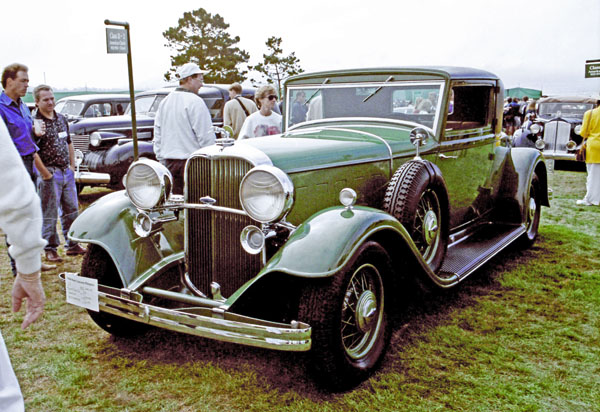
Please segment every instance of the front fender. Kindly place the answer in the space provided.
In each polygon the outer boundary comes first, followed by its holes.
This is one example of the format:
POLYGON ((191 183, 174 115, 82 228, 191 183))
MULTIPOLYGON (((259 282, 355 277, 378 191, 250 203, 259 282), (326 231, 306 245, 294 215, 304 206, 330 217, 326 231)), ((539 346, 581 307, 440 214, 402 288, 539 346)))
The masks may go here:
POLYGON ((68 235, 70 239, 78 242, 95 244, 105 249, 114 262, 122 280, 124 287, 129 288, 135 280, 143 277, 184 258, 183 247, 184 243, 183 224, 180 220, 166 223, 147 237, 138 237, 133 228, 133 220, 138 212, 123 191, 117 191, 100 198, 81 213, 71 226, 68 235))

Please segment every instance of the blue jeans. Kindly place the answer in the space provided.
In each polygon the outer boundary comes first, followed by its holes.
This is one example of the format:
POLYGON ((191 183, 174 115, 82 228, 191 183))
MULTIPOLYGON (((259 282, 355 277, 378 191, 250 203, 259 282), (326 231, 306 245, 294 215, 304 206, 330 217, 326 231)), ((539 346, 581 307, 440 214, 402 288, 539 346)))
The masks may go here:
POLYGON ((38 189, 42 205, 43 222, 42 227, 42 236, 48 243, 44 250, 52 250, 56 251, 60 244, 60 240, 57 230, 57 221, 60 207, 61 214, 60 215, 62 231, 65 239, 67 249, 76 246, 77 242, 70 241, 67 236, 69 230, 72 223, 78 215, 78 203, 76 186, 74 173, 70 168, 63 169, 52 167, 47 168, 54 176, 48 180, 39 179, 39 185, 38 189))

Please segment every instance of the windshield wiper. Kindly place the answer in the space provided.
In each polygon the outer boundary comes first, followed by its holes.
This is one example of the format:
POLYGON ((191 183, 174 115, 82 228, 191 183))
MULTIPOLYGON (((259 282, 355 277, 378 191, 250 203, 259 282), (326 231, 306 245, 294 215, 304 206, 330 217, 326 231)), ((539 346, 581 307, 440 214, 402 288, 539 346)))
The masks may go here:
MULTIPOLYGON (((382 89, 383 85, 381 86, 380 86, 370 94, 363 100, 363 103, 367 101, 382 89)), ((385 81, 384 84, 394 79, 393 76, 389 76, 385 81)))
MULTIPOLYGON (((321 91, 321 89, 317 89, 306 101, 304 104, 304 105, 308 105, 311 100, 321 91)), ((323 85, 327 84, 330 80, 331 79, 327 78, 320 84, 323 85)))

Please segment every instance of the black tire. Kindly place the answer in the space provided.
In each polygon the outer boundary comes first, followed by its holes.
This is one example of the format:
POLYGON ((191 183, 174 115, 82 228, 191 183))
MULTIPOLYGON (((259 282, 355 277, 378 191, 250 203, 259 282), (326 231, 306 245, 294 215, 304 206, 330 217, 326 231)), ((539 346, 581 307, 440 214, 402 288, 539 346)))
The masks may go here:
POLYGON ((525 221, 526 231, 522 236, 520 240, 521 246, 525 248, 531 247, 535 242, 538 235, 539 225, 541 217, 541 190, 539 178, 536 173, 534 173, 529 187, 529 194, 526 202, 525 221))
POLYGON ((311 325, 312 334, 311 367, 317 380, 334 390, 342 390, 353 386, 364 380, 379 366, 390 340, 390 328, 388 318, 387 292, 384 285, 390 281, 391 264, 388 254, 380 245, 374 242, 367 242, 361 246, 349 263, 339 273, 329 278, 310 281, 300 299, 298 319, 311 325))
POLYGON ((404 164, 396 171, 389 184, 384 198, 383 209, 400 221, 407 230, 421 255, 430 268, 434 273, 438 271, 442 264, 446 254, 448 242, 448 229, 449 221, 443 208, 448 208, 444 197, 446 193, 443 185, 432 178, 430 170, 423 161, 411 161, 404 164))
MULTIPOLYGON (((81 276, 97 279, 99 284, 120 288, 122 287, 121 281, 116 268, 112 260, 106 251, 97 245, 89 244, 82 262, 81 276)), ((104 330, 113 335, 121 337, 130 337, 139 335, 148 329, 147 325, 103 312, 96 312, 88 309, 88 313, 94 322, 104 330)))
POLYGON ((76 184, 76 189, 78 197, 81 193, 85 186, 86 185, 80 184, 76 184))

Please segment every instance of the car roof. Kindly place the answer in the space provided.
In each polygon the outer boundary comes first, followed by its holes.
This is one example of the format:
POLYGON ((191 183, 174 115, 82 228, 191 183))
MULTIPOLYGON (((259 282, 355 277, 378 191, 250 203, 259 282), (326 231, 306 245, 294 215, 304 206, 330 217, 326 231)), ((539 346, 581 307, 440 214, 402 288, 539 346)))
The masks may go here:
POLYGON ((384 74, 417 75, 422 74, 431 75, 435 75, 452 80, 466 80, 470 79, 493 80, 499 80, 498 76, 490 72, 479 69, 466 67, 446 66, 407 66, 405 67, 390 67, 362 68, 320 72, 308 73, 304 73, 290 77, 288 81, 314 77, 322 77, 352 75, 371 75, 384 74))
POLYGON ((114 100, 129 101, 131 97, 127 94, 86 94, 82 95, 76 95, 66 96, 58 100, 58 102, 62 101, 71 100, 81 101, 85 102, 93 100, 114 100))
POLYGON ((537 104, 544 103, 587 103, 596 104, 600 98, 600 97, 573 96, 551 96, 539 99, 537 104))

